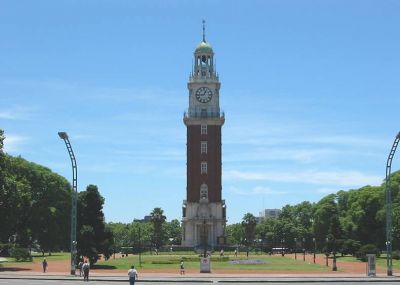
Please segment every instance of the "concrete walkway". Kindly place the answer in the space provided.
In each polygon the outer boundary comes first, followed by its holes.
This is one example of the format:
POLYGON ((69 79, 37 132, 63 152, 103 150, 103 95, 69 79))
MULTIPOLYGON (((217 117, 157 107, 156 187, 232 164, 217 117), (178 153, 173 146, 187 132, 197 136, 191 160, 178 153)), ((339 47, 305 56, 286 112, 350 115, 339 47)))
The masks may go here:
MULTIPOLYGON (((175 282, 183 283, 187 282, 198 283, 240 283, 238 282, 254 283, 273 282, 277 283, 300 282, 327 283, 326 282, 392 282, 400 283, 400 276, 394 276, 390 277, 382 275, 374 277, 368 277, 364 275, 356 274, 323 274, 319 275, 315 274, 228 274, 215 274, 211 273, 207 274, 191 274, 184 275, 160 273, 139 273, 139 282, 147 282, 160 283, 175 282)), ((0 272, 0 279, 19 279, 42 280, 78 280, 84 277, 67 275, 63 272, 42 273, 34 272, 23 272, 0 272)), ((108 282, 115 281, 127 282, 127 276, 120 274, 101 274, 95 272, 90 275, 90 280, 108 282)))

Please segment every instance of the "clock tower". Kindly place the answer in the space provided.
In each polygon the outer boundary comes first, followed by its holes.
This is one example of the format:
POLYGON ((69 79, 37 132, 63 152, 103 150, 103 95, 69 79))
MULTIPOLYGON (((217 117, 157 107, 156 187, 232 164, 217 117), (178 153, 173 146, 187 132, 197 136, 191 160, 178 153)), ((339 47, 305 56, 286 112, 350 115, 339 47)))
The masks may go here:
POLYGON ((213 48, 205 39, 205 29, 203 20, 203 38, 194 53, 194 65, 187 84, 189 93, 189 109, 184 115, 183 121, 187 128, 187 179, 186 198, 183 202, 183 211, 182 224, 183 230, 182 245, 192 247, 212 247, 224 243, 226 219, 226 209, 225 202, 222 198, 221 171, 221 128, 225 121, 224 114, 220 112, 219 102, 220 94, 220 82, 215 69, 213 48))

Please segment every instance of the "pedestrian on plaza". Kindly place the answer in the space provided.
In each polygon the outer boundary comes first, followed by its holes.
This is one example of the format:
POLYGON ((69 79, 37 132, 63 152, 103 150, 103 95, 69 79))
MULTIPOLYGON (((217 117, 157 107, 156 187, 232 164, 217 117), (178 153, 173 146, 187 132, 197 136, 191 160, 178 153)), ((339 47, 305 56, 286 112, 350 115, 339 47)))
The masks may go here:
POLYGON ((90 266, 88 260, 85 260, 85 261, 82 266, 83 271, 84 275, 84 281, 88 281, 87 282, 89 281, 89 276, 90 266))
POLYGON ((180 265, 180 274, 182 275, 186 274, 185 273, 184 263, 183 260, 181 260, 180 265))
POLYGON ((79 274, 80 278, 82 275, 82 269, 83 263, 81 259, 79 263, 78 262, 79 274))
POLYGON ((235 249, 234 254, 234 255, 236 258, 238 253, 237 249, 235 249))
POLYGON ((128 273, 130 285, 134 285, 135 281, 136 279, 137 281, 138 276, 137 271, 134 267, 134 264, 133 266, 132 264, 131 269, 128 270, 128 273))
POLYGON ((47 273, 46 272, 48 265, 46 258, 44 258, 42 262, 43 269, 43 273, 47 273))

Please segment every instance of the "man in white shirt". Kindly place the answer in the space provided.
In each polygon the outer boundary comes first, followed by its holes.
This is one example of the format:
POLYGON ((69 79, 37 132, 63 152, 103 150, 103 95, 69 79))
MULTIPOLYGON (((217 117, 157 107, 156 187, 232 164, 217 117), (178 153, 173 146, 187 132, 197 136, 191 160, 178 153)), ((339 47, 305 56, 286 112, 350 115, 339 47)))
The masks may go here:
POLYGON ((129 279, 130 285, 134 285, 135 281, 138 277, 137 271, 134 267, 134 265, 132 265, 128 272, 129 279))

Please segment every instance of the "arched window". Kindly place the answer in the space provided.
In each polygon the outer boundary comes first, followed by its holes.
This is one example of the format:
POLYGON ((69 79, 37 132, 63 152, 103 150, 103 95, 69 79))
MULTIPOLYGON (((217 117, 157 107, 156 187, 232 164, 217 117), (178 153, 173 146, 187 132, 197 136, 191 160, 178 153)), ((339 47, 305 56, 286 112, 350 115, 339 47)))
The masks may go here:
POLYGON ((203 183, 200 187, 200 198, 201 200, 206 199, 208 199, 208 187, 207 185, 203 183))

